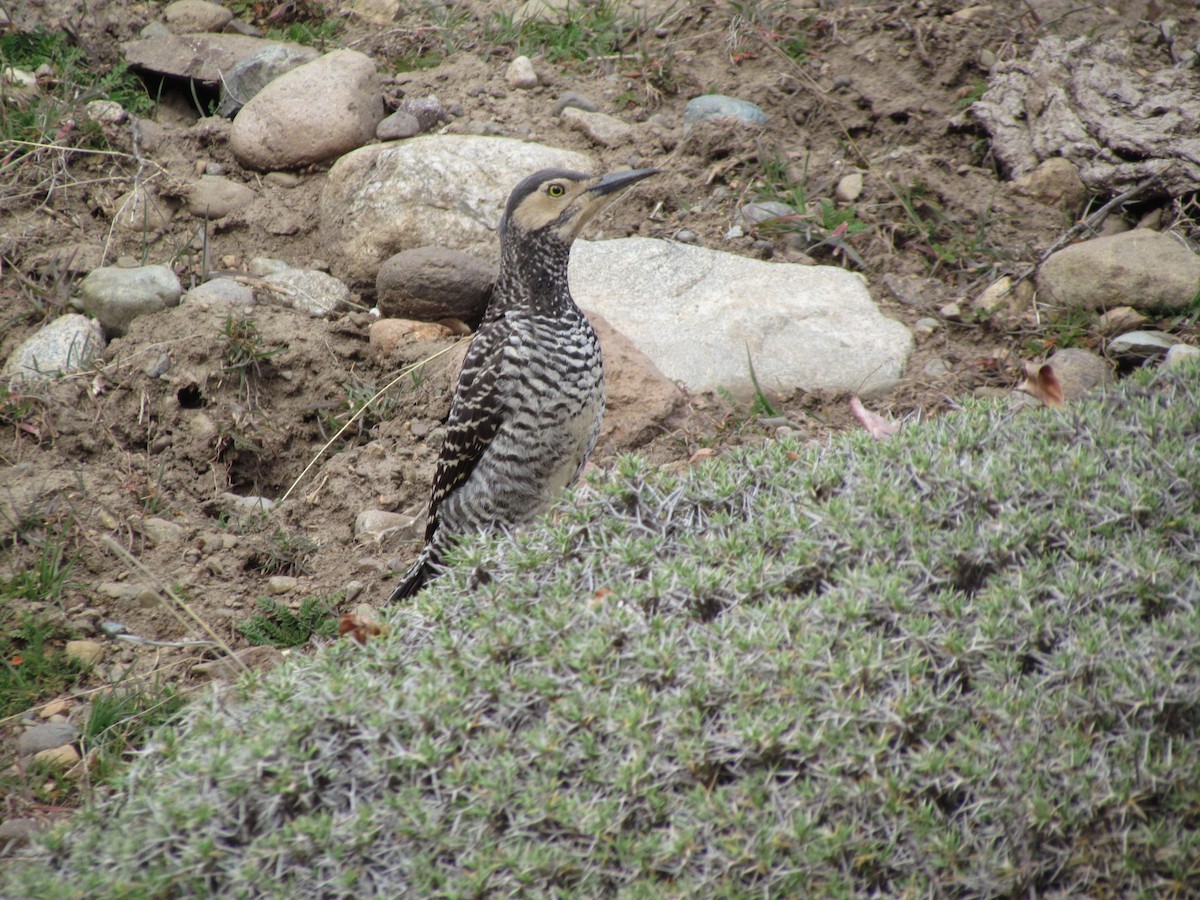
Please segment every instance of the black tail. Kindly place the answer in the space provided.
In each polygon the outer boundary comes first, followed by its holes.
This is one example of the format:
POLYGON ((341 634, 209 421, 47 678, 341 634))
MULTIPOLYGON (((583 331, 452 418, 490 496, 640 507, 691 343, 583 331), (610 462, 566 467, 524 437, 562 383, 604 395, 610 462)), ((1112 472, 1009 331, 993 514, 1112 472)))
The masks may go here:
POLYGON ((388 599, 389 603, 414 596, 428 581, 440 574, 441 568, 432 556, 431 547, 427 544, 422 550, 417 559, 403 577, 388 599))

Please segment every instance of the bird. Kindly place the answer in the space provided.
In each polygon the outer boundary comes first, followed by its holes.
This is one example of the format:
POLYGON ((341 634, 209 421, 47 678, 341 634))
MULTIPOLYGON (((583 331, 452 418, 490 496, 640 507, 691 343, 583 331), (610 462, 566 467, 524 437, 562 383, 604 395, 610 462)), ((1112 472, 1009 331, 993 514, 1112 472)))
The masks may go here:
POLYGON ((660 170, 642 167, 598 176, 561 169, 544 169, 527 176, 510 193, 499 226, 501 266, 483 319, 464 358, 434 474, 423 549, 388 598, 390 603, 412 596, 443 571, 443 553, 466 533, 503 531, 527 523, 545 510, 562 490, 578 478, 597 441, 606 404, 601 347, 591 324, 575 303, 568 287, 569 248, 584 226, 628 188, 660 170))

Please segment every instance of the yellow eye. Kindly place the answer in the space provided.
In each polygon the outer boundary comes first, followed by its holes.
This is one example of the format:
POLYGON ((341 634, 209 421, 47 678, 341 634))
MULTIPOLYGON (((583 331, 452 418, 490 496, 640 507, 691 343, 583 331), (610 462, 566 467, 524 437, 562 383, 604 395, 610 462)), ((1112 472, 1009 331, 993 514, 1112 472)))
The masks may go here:
POLYGON ((557 198, 562 197, 565 193, 565 189, 561 184, 555 183, 548 184, 547 191, 548 195, 553 198, 557 198))

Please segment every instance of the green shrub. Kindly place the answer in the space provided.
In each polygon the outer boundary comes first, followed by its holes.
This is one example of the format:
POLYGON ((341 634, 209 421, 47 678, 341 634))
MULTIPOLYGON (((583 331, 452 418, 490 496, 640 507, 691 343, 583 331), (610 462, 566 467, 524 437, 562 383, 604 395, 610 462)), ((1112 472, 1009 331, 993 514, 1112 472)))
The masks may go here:
POLYGON ((631 458, 523 535, 462 546, 447 576, 396 613, 389 636, 361 646, 345 641, 283 667, 220 703, 196 703, 134 768, 129 792, 58 834, 4 885, 16 896, 990 896, 1184 896, 1196 885, 1200 833, 1200 372, 1141 375, 1108 395, 1060 410, 1018 414, 980 403, 877 444, 856 433, 819 449, 769 442, 670 478, 631 458))

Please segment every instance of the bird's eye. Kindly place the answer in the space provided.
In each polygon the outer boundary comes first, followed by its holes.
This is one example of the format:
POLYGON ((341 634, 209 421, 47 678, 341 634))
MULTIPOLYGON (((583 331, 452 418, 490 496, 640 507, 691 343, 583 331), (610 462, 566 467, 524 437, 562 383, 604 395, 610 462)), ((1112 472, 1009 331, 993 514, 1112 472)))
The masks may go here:
POLYGON ((565 188, 561 184, 555 183, 548 184, 547 191, 548 195, 553 198, 558 198, 563 196, 565 192, 565 188))

